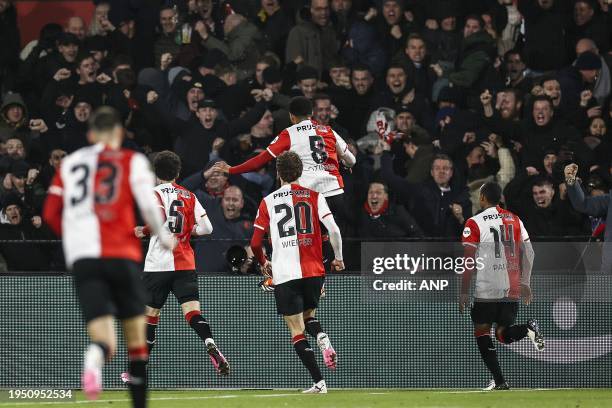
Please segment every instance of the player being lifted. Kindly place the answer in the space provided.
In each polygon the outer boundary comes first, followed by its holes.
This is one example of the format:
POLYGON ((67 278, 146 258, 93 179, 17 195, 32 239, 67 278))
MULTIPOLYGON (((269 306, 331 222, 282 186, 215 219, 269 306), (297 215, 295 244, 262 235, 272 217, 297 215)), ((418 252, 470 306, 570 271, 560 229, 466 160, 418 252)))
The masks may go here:
MULTIPOLYGON (((181 170, 180 157, 171 151, 162 151, 155 156, 153 165, 158 184, 155 188, 156 201, 166 222, 165 225, 178 241, 177 247, 172 250, 164 248, 155 234, 151 238, 145 261, 143 281, 147 290, 146 310, 145 311, 147 326, 146 334, 149 354, 155 343, 155 333, 159 321, 160 311, 164 305, 170 292, 175 296, 189 325, 204 342, 211 361, 218 373, 222 375, 229 375, 229 364, 213 340, 211 329, 206 319, 201 316, 197 276, 195 270, 195 256, 189 240, 192 235, 199 236, 212 233, 213 227, 204 209, 194 194, 175 182, 181 170)), ((134 231, 138 239, 151 235, 148 227, 138 226, 134 231)), ((129 382, 130 378, 126 372, 121 377, 124 382, 129 382)))
MULTIPOLYGON (((498 361, 496 351, 490 335, 491 328, 495 324, 495 336, 500 343, 508 344, 529 337, 538 351, 543 351, 545 346, 544 339, 536 320, 528 320, 527 324, 515 325, 519 302, 521 296, 527 306, 532 301, 532 293, 530 287, 530 279, 534 256, 534 252, 527 233, 521 220, 514 214, 500 207, 501 189, 497 183, 487 182, 480 188, 480 205, 483 211, 467 220, 462 236, 466 258, 480 258, 483 267, 476 271, 476 278, 471 316, 474 326, 474 334, 483 361, 493 376, 493 380, 485 390, 505 390, 509 389, 498 361)), ((463 273, 459 306, 459 311, 463 312, 468 303, 468 297, 473 269, 463 273)))
POLYGON ((121 320, 129 357, 130 390, 134 408, 146 407, 146 363, 148 356, 145 333, 144 293, 138 265, 142 260, 141 242, 134 236, 136 203, 152 232, 159 235, 159 245, 169 249, 175 246, 175 238, 162 227, 163 221, 157 207, 153 191, 155 180, 148 161, 142 154, 121 148, 124 132, 120 115, 111 107, 101 107, 90 117, 88 138, 93 145, 79 149, 64 159, 50 186, 43 213, 44 220, 58 236, 63 235, 63 247, 67 266, 72 270, 74 283, 91 342, 85 354, 81 386, 89 399, 97 398, 102 388, 102 368, 106 360, 110 361, 116 350, 116 340, 113 315, 121 320))
POLYGON ((331 263, 333 269, 339 271, 344 269, 342 254, 342 241, 340 232, 325 200, 321 194, 300 185, 296 182, 302 174, 302 162, 295 152, 286 152, 277 157, 277 172, 282 186, 264 198, 259 207, 255 221, 251 247, 258 261, 263 267, 265 273, 272 275, 275 296, 278 313, 283 316, 291 333, 294 348, 303 364, 311 374, 314 385, 304 393, 327 393, 327 388, 310 345, 304 334, 305 329, 316 340, 328 368, 336 369, 336 354, 326 333, 322 330, 320 322, 314 318, 318 304, 325 275, 322 259, 321 221, 328 231, 335 258, 331 263), (267 231, 272 243, 272 262, 265 258, 262 247, 262 241, 267 231))
MULTIPOLYGON (((231 167, 226 162, 219 162, 214 166, 217 171, 233 174, 240 174, 255 171, 259 169, 282 153, 289 150, 298 154, 303 165, 303 172, 298 181, 301 186, 311 189, 325 197, 328 205, 341 228, 344 228, 346 220, 343 192, 344 183, 340 171, 340 162, 345 166, 351 168, 355 163, 355 157, 350 151, 345 141, 329 126, 321 125, 311 119, 313 109, 311 100, 304 97, 294 97, 291 101, 289 107, 290 120, 293 125, 281 132, 270 144, 267 149, 255 157, 240 165, 231 167)), ((326 245, 325 254, 328 259, 333 255, 330 246, 326 245)))

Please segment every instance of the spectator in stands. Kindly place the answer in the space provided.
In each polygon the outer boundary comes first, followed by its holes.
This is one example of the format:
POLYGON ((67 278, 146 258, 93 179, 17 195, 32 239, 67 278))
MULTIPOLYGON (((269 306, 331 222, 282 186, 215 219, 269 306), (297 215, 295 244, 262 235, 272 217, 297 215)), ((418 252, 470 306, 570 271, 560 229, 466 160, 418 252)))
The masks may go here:
POLYGON ((48 240, 53 239, 53 235, 43 224, 40 216, 29 216, 25 214, 22 201, 19 197, 11 195, 4 198, 0 218, 0 253, 6 262, 9 271, 42 271, 52 269, 51 260, 51 252, 52 246, 38 243, 28 243, 27 240, 48 240), (20 241, 22 242, 9 243, 3 241, 20 241))
POLYGON ((260 56, 263 45, 263 37, 255 25, 239 14, 231 14, 225 20, 224 25, 225 41, 222 41, 213 36, 209 35, 205 24, 201 22, 197 23, 195 29, 199 32, 204 44, 207 49, 218 49, 222 51, 231 63, 235 65, 238 69, 238 79, 241 80, 251 76, 254 72, 255 64, 260 56))
POLYGON ((198 271, 207 272, 230 272, 225 260, 225 251, 235 245, 247 246, 252 233, 252 218, 242 215, 242 210, 244 206, 244 200, 241 189, 233 185, 225 189, 223 196, 203 203, 211 222, 214 226, 213 234, 195 243, 196 264, 198 271))
POLYGON ((574 48, 579 39, 584 38, 591 38, 597 45, 597 47, 605 53, 610 49, 610 27, 604 16, 595 12, 594 0, 578 0, 574 2, 573 25, 569 27, 568 34, 569 52, 574 53, 574 48))
POLYGON ((312 0, 310 3, 309 16, 303 16, 302 21, 290 30, 288 37, 285 58, 287 62, 293 61, 297 64, 302 62, 309 66, 314 67, 319 74, 328 69, 330 61, 334 58, 338 49, 336 34, 334 29, 330 24, 329 14, 330 16, 329 0, 312 0))
POLYGON ((410 183, 403 178, 394 173, 392 166, 392 159, 389 146, 386 142, 383 146, 384 151, 381 158, 381 174, 383 178, 393 190, 402 204, 409 206, 416 219, 420 220, 421 226, 427 236, 453 238, 459 237, 463 224, 472 214, 472 207, 467 189, 465 185, 454 185, 450 182, 453 175, 453 161, 447 155, 440 155, 434 156, 431 167, 431 178, 424 182, 416 184, 410 183))
POLYGON ((517 3, 519 12, 523 15, 525 22, 525 45, 524 52, 526 65, 532 70, 542 72, 559 69, 566 65, 568 61, 565 35, 566 31, 566 16, 569 10, 565 9, 567 2, 559 0, 525 0, 517 3))
POLYGON ((403 65, 408 78, 414 81, 416 92, 431 101, 433 85, 437 78, 435 71, 431 67, 431 60, 428 54, 426 42, 421 35, 414 33, 408 36, 406 46, 404 50, 394 57, 394 61, 403 65))
POLYGON ((361 238, 372 239, 388 239, 410 237, 422 237, 423 233, 415 220, 406 210, 403 206, 399 206, 389 202, 388 188, 384 183, 374 182, 369 184, 367 198, 359 214, 358 226, 358 234, 361 238))
POLYGON ((167 54, 171 55, 172 59, 176 59, 180 50, 181 41, 180 34, 177 30, 178 17, 174 8, 170 7, 163 7, 159 13, 159 23, 161 31, 159 33, 154 45, 154 59, 157 67, 161 67, 162 55, 167 54))
POLYGON ((267 0, 261 2, 261 9, 259 13, 256 22, 264 36, 266 41, 269 45, 271 51, 280 56, 284 55, 286 47, 287 38, 292 27, 292 19, 279 4, 279 0, 267 0))
POLYGON ((69 33, 73 34, 81 41, 85 40, 85 26, 84 22, 82 18, 78 16, 72 16, 66 21, 65 31, 69 33))
POLYGON ((405 47, 407 38, 413 28, 411 22, 406 19, 404 4, 403 0, 382 0, 382 9, 376 22, 383 49, 389 61, 390 59, 405 47))
POLYGON ((358 65, 353 67, 350 77, 350 88, 347 99, 332 99, 334 103, 339 109, 338 123, 345 127, 352 138, 358 138, 366 134, 365 127, 368 116, 372 108, 374 95, 374 88, 373 90, 374 79, 371 72, 367 66, 363 65, 358 65))
POLYGON ((567 191, 557 194, 553 186, 552 182, 544 178, 539 178, 533 182, 531 187, 532 199, 525 202, 516 209, 518 214, 524 222, 527 230, 535 236, 550 236, 581 235, 589 233, 588 219, 574 210, 567 196, 567 191))

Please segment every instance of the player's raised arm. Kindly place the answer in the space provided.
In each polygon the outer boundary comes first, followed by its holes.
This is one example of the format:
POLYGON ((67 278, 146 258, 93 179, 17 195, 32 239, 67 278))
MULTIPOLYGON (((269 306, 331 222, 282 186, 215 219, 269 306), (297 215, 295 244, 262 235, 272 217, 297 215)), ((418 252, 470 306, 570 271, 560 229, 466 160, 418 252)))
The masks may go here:
POLYGON ((162 245, 168 248, 172 248, 176 245, 176 240, 170 232, 163 227, 164 222, 160 213, 158 206, 159 202, 154 195, 155 177, 151 170, 148 160, 142 154, 134 154, 131 161, 130 181, 129 180, 134 197, 144 219, 153 235, 158 235, 162 245))
POLYGON ((206 212, 197 198, 195 198, 195 206, 194 210, 195 224, 192 231, 192 235, 202 236, 203 235, 211 234, 213 230, 213 227, 209 218, 206 212))

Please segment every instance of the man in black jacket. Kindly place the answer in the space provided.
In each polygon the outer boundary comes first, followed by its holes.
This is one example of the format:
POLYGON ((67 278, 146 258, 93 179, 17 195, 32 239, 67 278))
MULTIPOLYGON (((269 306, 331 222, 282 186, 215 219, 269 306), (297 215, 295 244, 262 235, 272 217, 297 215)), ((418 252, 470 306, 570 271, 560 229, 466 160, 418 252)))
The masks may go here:
POLYGON ((176 137, 174 150, 179 156, 183 164, 182 171, 182 176, 190 175, 204 168, 210 159, 210 155, 213 150, 219 151, 225 142, 242 133, 249 132, 250 128, 258 122, 265 113, 267 106, 263 101, 258 103, 241 117, 228 122, 219 119, 216 103, 210 99, 204 99, 198 102, 197 112, 186 121, 181 120, 167 114, 163 108, 163 104, 156 105, 156 108, 176 137))
POLYGON ((414 219, 406 210, 403 206, 399 206, 389 202, 388 189, 384 183, 378 182, 374 182, 369 184, 367 199, 359 213, 358 228, 359 236, 363 238, 382 238, 387 239, 409 237, 421 237, 424 235, 421 229, 414 219))
POLYGON ((8 270, 13 271, 38 271, 48 269, 50 264, 52 246, 24 242, 28 240, 54 239, 52 235, 42 223, 40 216, 35 216, 30 219, 24 218, 24 212, 23 205, 20 198, 11 194, 5 199, 0 217, 2 218, 0 226, 0 241, 25 241, 18 243, 4 243, 0 244, 0 252, 6 261, 8 270))
POLYGON ((453 163, 449 156, 443 155, 434 156, 431 168, 431 179, 422 183, 414 184, 408 182, 393 172, 392 162, 393 158, 389 151, 389 145, 385 144, 384 151, 381 158, 381 174, 401 203, 411 205, 411 212, 420 223, 426 236, 435 237, 459 238, 464 222, 472 215, 471 204, 468 191, 465 185, 450 184, 453 174, 453 163))

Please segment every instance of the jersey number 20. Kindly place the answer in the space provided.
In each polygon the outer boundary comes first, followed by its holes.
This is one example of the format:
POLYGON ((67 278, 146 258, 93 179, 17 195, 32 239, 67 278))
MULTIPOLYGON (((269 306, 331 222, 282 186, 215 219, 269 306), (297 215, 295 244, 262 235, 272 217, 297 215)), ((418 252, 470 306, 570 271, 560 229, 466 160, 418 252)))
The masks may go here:
POLYGON ((280 238, 296 235, 296 229, 298 234, 309 234, 313 232, 312 217, 312 210, 309 203, 301 201, 295 204, 293 208, 287 204, 279 204, 274 207, 275 213, 284 213, 283 217, 278 221, 277 226, 280 238), (292 226, 286 226, 294 217, 295 213, 295 228, 292 226))

